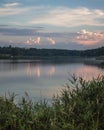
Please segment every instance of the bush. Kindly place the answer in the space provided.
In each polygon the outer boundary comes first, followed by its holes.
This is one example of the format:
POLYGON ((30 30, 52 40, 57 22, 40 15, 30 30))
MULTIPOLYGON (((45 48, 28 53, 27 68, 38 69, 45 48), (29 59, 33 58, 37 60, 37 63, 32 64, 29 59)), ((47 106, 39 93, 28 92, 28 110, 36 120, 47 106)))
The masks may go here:
POLYGON ((0 100, 0 130, 103 130, 104 128, 104 76, 101 76, 96 79, 94 79, 91 81, 86 81, 81 78, 77 78, 73 75, 73 80, 70 80, 71 86, 68 85, 70 84, 66 84, 64 89, 62 90, 60 95, 55 96, 52 100, 52 104, 50 105, 48 104, 46 100, 37 102, 33 102, 29 100, 26 100, 26 98, 22 98, 22 101, 16 105, 14 103, 15 96, 14 94, 9 97, 11 98, 1 97, 0 100))

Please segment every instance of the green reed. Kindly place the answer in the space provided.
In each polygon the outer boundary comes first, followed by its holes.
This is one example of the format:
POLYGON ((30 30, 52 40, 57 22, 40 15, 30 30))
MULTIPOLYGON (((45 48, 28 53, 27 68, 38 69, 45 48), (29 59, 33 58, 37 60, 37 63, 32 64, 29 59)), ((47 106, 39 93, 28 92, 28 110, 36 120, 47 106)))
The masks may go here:
POLYGON ((53 97, 51 106, 48 104, 46 100, 39 101, 37 102, 33 102, 27 98, 22 98, 21 102, 19 102, 16 106, 14 102, 15 98, 15 94, 10 95, 8 99, 5 95, 5 97, 0 97, 0 130, 103 130, 104 128, 104 76, 100 76, 96 79, 94 79, 91 81, 85 81, 84 79, 73 76, 72 80, 69 80, 70 83, 66 84, 64 89, 62 90, 60 95, 57 95, 53 97), (71 82, 71 86, 69 85, 71 82))

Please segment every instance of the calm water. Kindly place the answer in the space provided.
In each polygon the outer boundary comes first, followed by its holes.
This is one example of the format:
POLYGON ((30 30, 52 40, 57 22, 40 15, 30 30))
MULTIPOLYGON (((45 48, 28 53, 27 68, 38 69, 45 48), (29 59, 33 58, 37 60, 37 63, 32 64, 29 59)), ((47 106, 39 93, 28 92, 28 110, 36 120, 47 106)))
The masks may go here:
POLYGON ((50 98, 55 94, 59 92, 65 83, 67 83, 67 79, 73 74, 75 74, 79 76, 83 76, 84 78, 89 80, 90 79, 93 77, 97 77, 100 74, 104 74, 104 70, 95 66, 87 65, 86 65, 82 63, 69 63, 53 63, 37 61, 32 62, 28 62, 26 63, 25 61, 19 62, 18 63, 14 62, 14 63, 8 60, 8 61, 1 60, 0 63, 0 96, 3 95, 9 91, 10 93, 14 92, 19 95, 19 97, 26 95, 23 93, 27 92, 31 98, 38 98, 42 97, 46 98, 50 98))

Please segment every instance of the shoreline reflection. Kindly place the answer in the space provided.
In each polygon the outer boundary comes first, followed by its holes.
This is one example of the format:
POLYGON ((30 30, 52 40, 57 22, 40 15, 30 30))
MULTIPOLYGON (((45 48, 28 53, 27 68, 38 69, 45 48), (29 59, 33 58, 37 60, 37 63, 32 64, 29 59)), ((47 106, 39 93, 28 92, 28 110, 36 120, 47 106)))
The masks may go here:
POLYGON ((30 96, 31 97, 40 97, 41 95, 44 97, 50 98, 53 95, 58 92, 60 92, 61 89, 64 84, 67 83, 67 79, 74 74, 77 76, 83 77, 83 78, 87 80, 91 80, 94 76, 95 79, 98 75, 104 75, 104 69, 100 68, 96 66, 88 65, 86 65, 82 63, 64 63, 62 64, 37 62, 29 63, 30 62, 26 63, 2 63, 4 62, 0 63, 0 95, 5 93, 9 91, 9 92, 13 92, 20 95, 21 96, 23 96, 26 91, 30 96), (40 93, 41 91, 41 94, 40 93))

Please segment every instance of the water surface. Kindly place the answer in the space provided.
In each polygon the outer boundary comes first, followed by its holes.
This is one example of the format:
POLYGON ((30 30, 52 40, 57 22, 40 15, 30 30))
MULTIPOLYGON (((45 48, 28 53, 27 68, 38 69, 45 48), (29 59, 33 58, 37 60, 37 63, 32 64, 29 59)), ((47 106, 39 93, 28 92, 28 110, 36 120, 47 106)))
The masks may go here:
POLYGON ((10 92, 10 93, 14 92, 20 96, 18 97, 24 96, 24 93, 27 92, 31 98, 41 98, 39 97, 46 98, 51 98, 53 95, 54 94, 58 93, 63 87, 64 84, 67 83, 67 79, 72 75, 75 74, 75 75, 83 77, 88 80, 92 79, 94 76, 95 78, 99 75, 104 74, 104 70, 96 66, 86 65, 84 63, 80 62, 75 62, 59 63, 51 62, 33 61, 22 61, 16 62, 1 60, 0 63, 0 96, 5 94, 6 93, 10 92))

